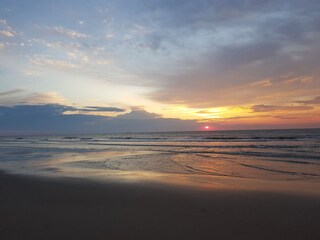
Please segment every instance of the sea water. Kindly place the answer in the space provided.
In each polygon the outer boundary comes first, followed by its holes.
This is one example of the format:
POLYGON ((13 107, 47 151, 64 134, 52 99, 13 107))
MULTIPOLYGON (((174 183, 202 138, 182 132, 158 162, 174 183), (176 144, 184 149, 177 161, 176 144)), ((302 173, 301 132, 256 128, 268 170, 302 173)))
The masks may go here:
POLYGON ((108 176, 117 175, 134 176, 146 174, 165 174, 169 176, 220 176, 244 179, 285 180, 309 180, 316 181, 320 180, 320 129, 298 129, 296 130, 261 130, 239 131, 212 131, 190 132, 138 133, 101 134, 89 135, 66 135, 6 137, 0 137, 0 169, 11 172, 57 176, 64 175, 88 176, 96 174, 100 176, 108 176))

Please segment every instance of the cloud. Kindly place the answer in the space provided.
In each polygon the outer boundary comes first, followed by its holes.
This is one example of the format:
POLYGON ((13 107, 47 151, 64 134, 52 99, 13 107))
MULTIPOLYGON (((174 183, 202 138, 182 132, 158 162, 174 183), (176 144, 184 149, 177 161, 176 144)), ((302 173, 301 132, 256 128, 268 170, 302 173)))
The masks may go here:
POLYGON ((0 19, 0 35, 2 35, 6 37, 14 37, 16 35, 16 31, 10 26, 8 25, 6 20, 2 19, 0 19))
POLYGON ((161 117, 161 115, 154 113, 152 113, 148 112, 141 107, 133 107, 131 112, 130 112, 126 114, 119 115, 118 118, 125 119, 152 119, 161 117))
POLYGON ((153 4, 162 28, 171 34, 161 36, 161 42, 168 42, 173 38, 182 43, 178 46, 170 48, 170 54, 167 58, 170 67, 165 72, 152 70, 146 79, 153 79, 154 92, 147 96, 153 100, 170 104, 182 104, 189 107, 211 107, 226 106, 238 104, 251 104, 258 101, 262 97, 269 98, 270 104, 275 97, 285 93, 284 101, 291 101, 288 99, 305 97, 320 90, 319 86, 320 76, 319 68, 316 63, 320 61, 320 30, 319 26, 320 18, 317 13, 320 9, 320 3, 312 0, 303 6, 300 1, 293 0, 288 5, 280 1, 199 1, 195 2, 189 1, 153 4), (291 85, 285 91, 281 84, 291 85), (175 53, 179 54, 179 58, 172 58, 175 53), (289 80, 283 77, 290 76, 289 80), (251 87, 256 89, 250 92, 251 87))
POLYGON ((62 36, 72 39, 81 39, 89 37, 85 34, 74 30, 68 29, 62 26, 54 26, 50 27, 46 26, 37 26, 41 29, 44 29, 53 33, 62 36))
POLYGON ((67 36, 73 39, 78 38, 85 38, 88 36, 84 34, 73 30, 67 29, 61 26, 57 26, 52 28, 54 32, 59 33, 59 34, 67 36))
POLYGON ((211 57, 213 62, 212 66, 218 70, 215 71, 221 71, 225 72, 225 71, 246 65, 250 65, 251 64, 262 60, 266 60, 270 58, 275 57, 280 48, 280 44, 275 42, 251 42, 246 44, 227 46, 221 48, 213 53, 211 57))
POLYGON ((94 45, 84 43, 74 42, 52 41, 47 41, 49 40, 35 38, 30 41, 42 47, 45 47, 42 52, 55 52, 54 56, 41 54, 35 54, 28 58, 30 62, 38 66, 42 66, 59 70, 65 70, 65 71, 77 69, 77 72, 81 74, 92 75, 92 73, 97 73, 97 75, 103 73, 106 75, 106 67, 114 64, 114 60, 107 54, 104 48, 94 45), (56 56, 59 55, 59 58, 56 56))
POLYGON ((66 102, 66 99, 58 94, 57 92, 44 92, 42 93, 34 93, 21 99, 21 103, 28 104, 36 104, 40 105, 45 104, 61 104, 66 102))
POLYGON ((56 92, 33 92, 33 93, 23 89, 15 89, 10 91, 2 92, 0 94, 0 105, 7 106, 12 106, 21 104, 25 104, 25 105, 29 104, 33 105, 50 104, 62 104, 66 103, 66 99, 61 96, 56 92))
MULTIPOLYGON (((96 133, 119 132, 130 132, 153 131, 172 131, 195 130, 199 127, 197 122, 188 120, 170 119, 144 117, 140 116, 139 118, 132 117, 126 118, 120 116, 118 117, 107 117, 90 115, 76 114, 71 114, 65 115, 64 112, 74 110, 74 107, 62 105, 50 104, 48 105, 21 105, 9 107, 0 106, 0 132, 4 132, 8 134, 13 133, 17 134, 25 132, 37 134, 60 133, 96 133)), ((133 111, 132 116, 137 115, 133 111)))
POLYGON ((0 34, 7 37, 14 37, 15 36, 13 32, 12 31, 2 30, 1 29, 0 34))
POLYGON ((23 92, 23 90, 21 89, 16 89, 12 90, 3 92, 0 92, 0 98, 5 96, 6 97, 7 96, 14 95, 14 94, 23 92))
POLYGON ((15 89, 10 91, 0 92, 0 106, 8 106, 12 107, 17 106, 21 106, 25 105, 26 106, 37 105, 41 106, 41 105, 63 106, 64 110, 68 111, 68 114, 76 114, 80 113, 87 114, 92 114, 100 112, 102 113, 104 112, 121 113, 127 111, 124 109, 116 107, 104 106, 83 106, 85 107, 75 105, 75 104, 71 106, 65 98, 61 96, 56 92, 36 92, 30 93, 29 91, 22 89, 15 89))
POLYGON ((87 106, 83 108, 79 108, 76 110, 80 110, 82 112, 124 112, 125 110, 120 108, 114 107, 109 107, 93 106, 87 106))
POLYGON ((295 101, 298 103, 302 103, 308 105, 309 104, 313 105, 318 104, 320 104, 320 96, 316 97, 314 99, 306 101, 295 101))
POLYGON ((284 106, 266 105, 255 105, 251 107, 254 112, 264 112, 281 111, 302 111, 311 110, 314 108, 310 106, 284 106))
POLYGON ((29 59, 31 63, 32 63, 38 66, 46 67, 50 68, 63 70, 64 69, 74 69, 79 68, 79 66, 71 61, 63 60, 52 59, 48 56, 42 55, 35 55, 34 57, 29 59))
POLYGON ((255 86, 262 87, 269 87, 273 85, 271 80, 269 79, 265 79, 263 80, 251 83, 250 86, 253 87, 257 87, 255 86))

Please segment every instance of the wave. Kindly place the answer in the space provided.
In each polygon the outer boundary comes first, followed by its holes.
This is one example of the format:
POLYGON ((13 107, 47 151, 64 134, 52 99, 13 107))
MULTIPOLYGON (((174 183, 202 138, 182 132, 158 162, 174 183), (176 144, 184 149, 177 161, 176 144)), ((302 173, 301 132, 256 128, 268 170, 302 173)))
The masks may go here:
MULTIPOLYGON (((278 153, 274 153, 254 152, 236 152, 216 151, 183 151, 185 152, 179 151, 174 151, 175 153, 198 154, 221 154, 225 155, 244 156, 264 157, 277 158, 283 158, 292 159, 290 158, 297 159, 306 159, 319 160, 320 158, 320 156, 318 155, 302 155, 292 154, 278 153)), ((313 164, 320 165, 316 163, 315 163, 313 164)))
POLYGON ((249 167, 252 168, 266 171, 279 173, 283 174, 296 175, 301 176, 316 177, 320 177, 320 175, 318 174, 310 173, 306 173, 290 171, 279 170, 263 167, 247 164, 241 163, 237 163, 240 165, 245 167, 249 167))
MULTIPOLYGON (((262 160, 272 162, 281 162, 290 164, 294 164, 309 165, 320 165, 320 163, 312 162, 297 160, 291 160, 293 159, 288 160, 281 158, 271 159, 273 158, 265 158, 262 160)), ((194 155, 206 158, 212 158, 212 156, 200 154, 196 154, 194 155)))
MULTIPOLYGON (((91 136, 72 136, 50 137, 41 140, 43 141, 72 141, 95 142, 268 142, 279 141, 284 142, 309 141, 313 141, 320 142, 320 134, 313 134, 281 135, 244 135, 238 134, 222 135, 210 134, 212 135, 205 134, 201 134, 167 135, 161 136, 164 134, 125 134, 118 136, 107 135, 91 136)), ((26 140, 26 138, 15 138, 16 141, 22 140, 26 140)))
POLYGON ((256 136, 248 137, 233 137, 217 136, 219 137, 213 136, 206 137, 204 136, 197 137, 186 137, 182 138, 170 137, 112 137, 101 139, 89 139, 95 141, 121 141, 126 140, 126 141, 149 142, 159 142, 163 141, 168 142, 254 142, 281 141, 294 141, 319 140, 320 138, 313 136, 308 137, 304 136, 296 136, 288 137, 284 136, 272 137, 254 137, 256 136))
POLYGON ((250 141, 291 141, 296 140, 294 141, 310 140, 315 139, 315 140, 320 138, 313 136, 306 137, 308 136, 284 136, 268 137, 264 137, 253 136, 249 137, 205 137, 204 139, 220 141, 245 141, 243 142, 250 141))
MULTIPOLYGON (((262 148, 279 149, 279 150, 288 148, 289 149, 297 149, 302 146, 289 146, 283 145, 285 146, 277 145, 270 146, 268 145, 264 146, 258 145, 232 145, 224 146, 200 145, 202 146, 196 145, 183 145, 161 144, 144 144, 128 143, 130 144, 124 143, 94 143, 94 145, 113 146, 139 147, 151 147, 158 148, 185 149, 201 149, 197 151, 191 150, 193 151, 180 151, 174 150, 174 152, 195 153, 214 153, 221 154, 242 155, 263 156, 272 157, 276 157, 299 158, 307 158, 320 160, 320 155, 318 154, 314 155, 310 154, 305 154, 303 150, 303 154, 301 154, 297 151, 290 153, 285 152, 285 153, 264 152, 246 151, 236 151, 238 152, 230 151, 206 151, 200 150, 203 149, 257 149, 262 148)), ((163 150, 166 151, 171 151, 169 150, 163 150)))

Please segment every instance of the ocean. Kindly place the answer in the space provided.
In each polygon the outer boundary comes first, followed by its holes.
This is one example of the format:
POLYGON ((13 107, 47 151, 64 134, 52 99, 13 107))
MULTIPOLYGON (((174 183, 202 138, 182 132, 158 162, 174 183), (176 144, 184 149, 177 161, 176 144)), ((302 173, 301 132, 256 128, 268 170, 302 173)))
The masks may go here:
POLYGON ((140 176, 160 176, 172 179, 179 177, 187 178, 191 176, 222 177, 230 177, 236 179, 256 179, 272 181, 320 181, 320 129, 298 129, 296 130, 266 130, 230 131, 173 132, 155 133, 132 133, 81 135, 0 137, 0 169, 10 172, 35 175, 79 177, 112 177, 136 179, 140 176))

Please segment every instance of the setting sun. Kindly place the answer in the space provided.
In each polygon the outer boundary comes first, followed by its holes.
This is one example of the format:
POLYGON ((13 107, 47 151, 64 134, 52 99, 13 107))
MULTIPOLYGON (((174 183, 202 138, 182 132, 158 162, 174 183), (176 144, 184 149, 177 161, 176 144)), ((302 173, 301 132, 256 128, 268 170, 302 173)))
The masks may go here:
POLYGON ((206 126, 202 126, 202 130, 209 131, 207 130, 212 130, 212 127, 208 125, 204 125, 206 126))

